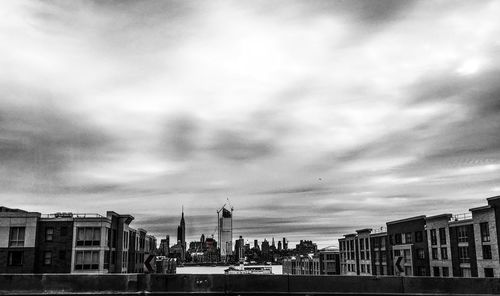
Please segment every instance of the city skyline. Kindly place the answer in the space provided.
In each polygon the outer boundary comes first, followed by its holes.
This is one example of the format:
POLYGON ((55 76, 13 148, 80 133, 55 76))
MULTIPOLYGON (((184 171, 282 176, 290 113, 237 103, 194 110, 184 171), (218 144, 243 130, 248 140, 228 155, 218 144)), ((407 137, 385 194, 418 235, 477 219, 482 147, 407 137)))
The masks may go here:
POLYGON ((0 69, 0 164, 0 205, 39 212, 80 212, 103 213, 110 210, 133 215, 140 226, 158 238, 175 237, 182 204, 186 215, 186 242, 213 234, 218 222, 216 211, 228 197, 235 207, 233 241, 241 235, 247 241, 287 237, 292 245, 301 239, 314 241, 320 247, 334 245, 339 237, 353 229, 382 227, 386 221, 423 214, 460 213, 483 204, 485 197, 500 195, 500 89, 497 82, 500 71, 500 21, 500 1, 323 1, 118 1, 37 1, 21 0, 0 3, 0 69))

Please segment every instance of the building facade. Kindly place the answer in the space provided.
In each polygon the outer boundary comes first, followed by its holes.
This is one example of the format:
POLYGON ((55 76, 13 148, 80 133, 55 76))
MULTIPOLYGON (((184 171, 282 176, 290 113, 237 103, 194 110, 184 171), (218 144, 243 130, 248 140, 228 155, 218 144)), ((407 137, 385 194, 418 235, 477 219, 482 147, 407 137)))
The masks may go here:
POLYGON ((222 214, 219 218, 218 230, 219 232, 219 244, 221 259, 223 261, 228 261, 233 254, 232 232, 233 228, 232 221, 232 210, 227 210, 224 206, 222 209, 222 214))
POLYGON ((499 245, 500 225, 500 196, 495 196, 487 199, 487 205, 469 209, 470 213, 456 215, 448 214, 443 214, 432 216, 419 216, 388 222, 386 231, 372 232, 368 229, 359 230, 354 234, 348 234, 339 239, 340 257, 340 273, 347 275, 361 275, 368 274, 366 251, 369 250, 371 257, 371 274, 379 276, 387 275, 406 276, 461 277, 500 277, 500 249, 499 245), (366 236, 369 237, 370 245, 366 245, 366 236))
MULTIPOLYGON (((139 272, 143 270, 144 258, 140 256, 140 237, 135 230, 129 227, 130 222, 134 219, 131 215, 120 215, 114 212, 107 212, 107 217, 96 214, 85 214, 59 213, 44 215, 38 213, 0 207, 0 273, 116 273, 139 272)), ((156 238, 149 236, 150 245, 148 250, 149 254, 154 253, 156 249, 156 238)))

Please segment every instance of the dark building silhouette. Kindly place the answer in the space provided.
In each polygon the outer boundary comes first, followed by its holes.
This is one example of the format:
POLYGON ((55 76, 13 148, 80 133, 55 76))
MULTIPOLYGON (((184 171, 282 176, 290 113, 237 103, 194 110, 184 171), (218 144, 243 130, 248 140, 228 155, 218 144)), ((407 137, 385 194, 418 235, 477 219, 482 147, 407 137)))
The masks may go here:
POLYGON ((313 241, 307 240, 300 240, 299 244, 296 245, 296 252, 301 255, 314 254, 317 252, 317 245, 312 242, 313 241))
POLYGON ((185 233, 185 224, 184 213, 182 209, 182 214, 181 218, 180 223, 177 229, 177 242, 181 247, 183 251, 183 253, 181 257, 181 260, 184 261, 185 259, 186 246, 185 233))

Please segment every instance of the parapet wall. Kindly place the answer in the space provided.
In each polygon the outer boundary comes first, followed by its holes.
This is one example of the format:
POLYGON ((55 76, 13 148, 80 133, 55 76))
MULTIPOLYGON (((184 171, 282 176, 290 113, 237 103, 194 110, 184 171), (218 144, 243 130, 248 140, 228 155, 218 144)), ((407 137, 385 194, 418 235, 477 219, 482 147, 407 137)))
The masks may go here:
POLYGON ((358 294, 373 295, 469 295, 477 294, 486 295, 500 295, 500 280, 496 278, 441 278, 419 277, 367 277, 345 276, 310 276, 288 275, 204 275, 120 274, 96 275, 54 274, 0 274, 0 295, 29 294, 33 295, 46 294, 62 294, 66 295, 91 294, 112 294, 117 295, 158 294, 162 295, 181 294, 199 294, 230 295, 250 294, 271 295, 281 294, 286 295, 310 295, 319 294, 354 295, 358 294))

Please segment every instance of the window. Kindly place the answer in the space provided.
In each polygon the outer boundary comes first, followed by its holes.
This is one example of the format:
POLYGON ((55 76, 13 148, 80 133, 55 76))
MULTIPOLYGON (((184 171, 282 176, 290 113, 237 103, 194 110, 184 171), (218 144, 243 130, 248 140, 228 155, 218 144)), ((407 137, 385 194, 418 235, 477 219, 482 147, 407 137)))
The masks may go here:
POLYGON ((481 239, 482 242, 489 242, 490 240, 489 226, 488 222, 482 222, 484 223, 480 223, 481 239))
POLYGON ((436 248, 432 248, 432 259, 434 260, 438 260, 438 249, 436 248))
POLYGON ((380 238, 380 246, 381 248, 385 248, 386 244, 386 241, 385 237, 381 237, 383 238, 380 238))
POLYGON ((415 232, 415 241, 418 242, 422 242, 423 240, 423 235, 422 231, 419 231, 415 232))
POLYGON ((443 267, 442 270, 442 276, 445 277, 449 277, 449 268, 447 267, 443 267))
POLYGON ((469 250, 469 248, 467 247, 459 247, 459 262, 462 263, 470 263, 469 250))
POLYGON ((9 247, 13 247, 20 246, 20 247, 24 246, 25 232, 25 227, 12 227, 10 228, 9 241, 9 247))
POLYGON ((370 253, 368 250, 366 253, 366 259, 369 260, 370 258, 370 253))
POLYGON ((64 226, 62 227, 61 227, 60 231, 60 235, 62 236, 66 236, 67 234, 68 228, 64 226))
POLYGON ((425 259, 425 250, 423 248, 419 248, 418 250, 417 248, 417 258, 420 259, 425 259))
POLYGON ((365 252, 363 251, 361 253, 360 251, 360 256, 361 258, 359 259, 364 260, 365 260, 365 252))
POLYGON ((365 265, 363 264, 361 264, 361 273, 365 273, 365 265))
POLYGON ((420 276, 427 276, 426 268, 422 266, 419 266, 417 269, 417 275, 420 276))
POLYGON ((60 252, 59 250, 59 259, 61 260, 65 260, 66 256, 66 252, 65 250, 61 250, 60 252))
POLYGON ((129 237, 128 239, 129 232, 125 231, 124 230, 123 237, 123 247, 124 249, 128 249, 129 237))
POLYGON ((76 245, 79 246, 99 246, 100 244, 100 228, 96 227, 80 227, 78 228, 77 229, 77 238, 76 245))
POLYGON ((489 245, 483 245, 482 247, 483 255, 483 259, 492 259, 492 257, 491 246, 489 245))
POLYGON ((11 266, 22 266, 23 264, 23 251, 11 251, 9 252, 8 253, 8 265, 11 266))
POLYGON ((433 266, 433 276, 435 277, 439 277, 440 275, 440 268, 435 266, 434 268, 433 266))
POLYGON ((95 270, 99 269, 99 251, 76 251, 75 268, 75 270, 95 270))
POLYGON ((109 251, 105 251, 104 254, 104 269, 109 269, 109 261, 110 253, 109 251))
POLYGON ((457 228, 458 236, 458 242, 468 242, 467 226, 461 226, 457 228))
POLYGON ((469 268, 460 268, 460 273, 461 277, 471 277, 471 269, 469 268))
POLYGON ((54 229, 55 228, 50 227, 45 229, 45 240, 48 241, 53 241, 54 229))
POLYGON ((404 266, 404 272, 406 276, 410 276, 412 275, 412 271, 411 266, 404 266))
POLYGON ((442 245, 446 245, 447 241, 446 236, 446 232, 445 228, 440 228, 439 230, 439 234, 440 244, 442 245))
POLYGON ((430 231, 431 245, 437 245, 437 240, 436 229, 431 229, 430 231))
POLYGON ((360 250, 364 250, 364 239, 361 239, 359 240, 360 250))
POLYGON ((370 264, 366 265, 366 269, 367 273, 371 273, 370 270, 370 265, 368 265, 370 264))
POLYGON ((402 242, 402 235, 401 233, 397 233, 396 235, 395 233, 395 244, 401 244, 402 242))
POLYGON ((493 268, 484 268, 484 271, 485 277, 494 277, 494 272, 493 268))
POLYGON ((405 243, 407 244, 411 244, 412 242, 412 237, 411 233, 405 233, 405 243))
POLYGON ((44 255, 43 259, 44 257, 43 265, 51 265, 52 263, 52 252, 50 251, 46 251, 45 250, 44 255))
POLYGON ((446 247, 442 247, 441 250, 441 259, 443 260, 447 260, 448 258, 447 248, 446 247))
POLYGON ((382 263, 386 263, 387 259, 387 255, 386 251, 382 251, 381 254, 381 259, 382 263))
POLYGON ((122 267, 125 268, 127 267, 128 259, 128 251, 127 253, 126 251, 122 253, 122 267))

